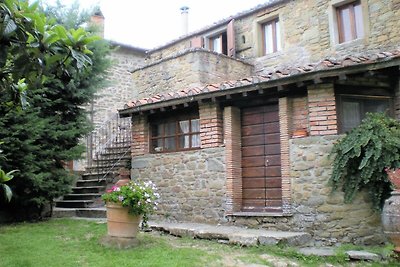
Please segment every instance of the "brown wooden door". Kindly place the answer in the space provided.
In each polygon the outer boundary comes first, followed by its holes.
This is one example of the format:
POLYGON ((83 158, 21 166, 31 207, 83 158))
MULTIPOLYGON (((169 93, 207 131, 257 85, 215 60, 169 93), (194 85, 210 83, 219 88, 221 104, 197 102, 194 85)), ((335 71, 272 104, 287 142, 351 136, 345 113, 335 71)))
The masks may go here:
POLYGON ((280 211, 282 206, 281 162, 280 149, 279 116, 277 103, 265 106, 246 108, 242 108, 242 185, 243 211, 280 211))

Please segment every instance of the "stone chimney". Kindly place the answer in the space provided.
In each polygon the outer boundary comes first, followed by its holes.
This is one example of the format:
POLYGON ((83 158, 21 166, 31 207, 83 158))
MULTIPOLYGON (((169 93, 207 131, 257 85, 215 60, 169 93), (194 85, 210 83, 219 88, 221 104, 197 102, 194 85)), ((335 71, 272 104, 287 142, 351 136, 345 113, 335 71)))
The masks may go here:
POLYGON ((189 7, 185 6, 184 6, 180 8, 181 12, 182 24, 182 35, 187 35, 188 33, 188 13, 189 7))
POLYGON ((91 16, 90 21, 91 24, 95 25, 98 31, 98 35, 103 38, 104 38, 104 23, 105 19, 100 9, 99 9, 91 16))

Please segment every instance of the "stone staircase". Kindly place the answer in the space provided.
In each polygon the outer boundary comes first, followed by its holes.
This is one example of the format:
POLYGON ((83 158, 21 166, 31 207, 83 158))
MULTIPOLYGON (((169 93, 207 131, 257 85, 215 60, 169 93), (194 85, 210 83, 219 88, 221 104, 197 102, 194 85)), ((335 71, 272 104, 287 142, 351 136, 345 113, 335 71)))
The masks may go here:
POLYGON ((87 165, 84 172, 79 174, 77 180, 72 188, 72 192, 55 201, 55 207, 53 210, 53 217, 69 217, 74 216, 79 217, 100 218, 106 216, 104 204, 101 198, 102 194, 117 181, 118 172, 121 167, 129 167, 130 159, 130 147, 131 143, 130 132, 130 122, 122 121, 116 117, 116 121, 112 121, 113 125, 106 127, 108 131, 98 132, 99 130, 87 138, 91 143, 87 147, 88 154, 87 165))

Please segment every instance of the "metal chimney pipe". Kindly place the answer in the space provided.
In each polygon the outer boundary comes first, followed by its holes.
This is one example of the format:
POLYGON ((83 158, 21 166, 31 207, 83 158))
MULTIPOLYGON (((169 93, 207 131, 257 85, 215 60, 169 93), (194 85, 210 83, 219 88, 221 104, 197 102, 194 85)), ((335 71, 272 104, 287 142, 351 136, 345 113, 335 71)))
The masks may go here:
POLYGON ((182 33, 183 35, 187 35, 188 33, 188 12, 189 8, 190 7, 184 6, 180 8, 181 12, 182 22, 182 33))

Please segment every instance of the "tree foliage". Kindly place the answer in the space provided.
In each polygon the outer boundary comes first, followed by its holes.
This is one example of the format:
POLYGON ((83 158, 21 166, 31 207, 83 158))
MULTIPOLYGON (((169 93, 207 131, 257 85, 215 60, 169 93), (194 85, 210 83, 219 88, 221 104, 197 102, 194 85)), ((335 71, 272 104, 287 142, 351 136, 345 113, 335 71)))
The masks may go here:
POLYGON ((56 19, 46 15, 40 11, 37 3, 31 4, 27 1, 3 0, 0 4, 0 138, 4 143, 3 147, 5 159, 0 159, 0 166, 5 170, 19 170, 10 184, 15 195, 8 208, 25 210, 28 218, 36 211, 39 215, 45 204, 52 202, 54 198, 61 196, 69 192, 73 177, 63 168, 65 162, 80 157, 83 151, 79 144, 81 137, 91 129, 84 106, 92 99, 96 88, 99 84, 107 66, 107 44, 94 34, 82 28, 69 28, 56 23, 56 19))
POLYGON ((381 209, 385 199, 390 195, 391 189, 391 185, 384 168, 396 168, 400 167, 400 123, 396 120, 389 117, 381 113, 368 113, 366 117, 359 126, 355 128, 342 139, 334 145, 331 155, 334 155, 333 172, 330 180, 335 190, 340 186, 344 193, 345 202, 351 202, 355 196, 357 192, 363 189, 367 190, 372 201, 372 204, 375 209, 381 209))

